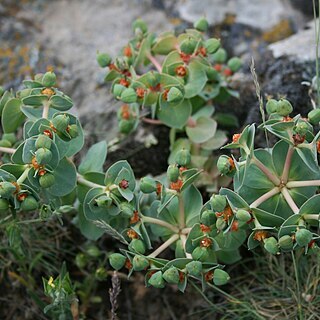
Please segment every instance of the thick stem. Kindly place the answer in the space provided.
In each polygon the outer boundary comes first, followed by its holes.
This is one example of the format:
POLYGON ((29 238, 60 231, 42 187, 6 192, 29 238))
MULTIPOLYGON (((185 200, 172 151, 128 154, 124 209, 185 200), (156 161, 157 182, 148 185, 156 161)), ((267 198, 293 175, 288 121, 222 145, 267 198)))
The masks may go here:
POLYGON ((42 118, 46 119, 48 118, 49 110, 49 102, 46 102, 43 106, 42 118))
POLYGON ((285 162, 281 179, 284 184, 286 184, 288 180, 289 174, 291 163, 292 158, 295 149, 293 147, 289 147, 286 158, 285 162))
POLYGON ((178 234, 174 234, 159 247, 153 252, 149 255, 148 256, 148 257, 153 258, 157 257, 160 253, 161 253, 172 244, 178 240, 179 239, 179 235, 178 234))
POLYGON ((15 153, 16 149, 12 148, 4 147, 0 147, 0 152, 12 154, 15 153))
POLYGON ((277 187, 275 187, 268 192, 263 195, 254 201, 250 206, 250 208, 256 208, 260 205, 267 200, 280 192, 280 189, 277 187))
POLYGON ((142 216, 141 219, 143 222, 148 223, 159 225, 168 229, 175 233, 179 233, 179 228, 168 223, 168 222, 155 218, 154 218, 147 216, 142 216))
POLYGON ((192 228, 183 228, 180 232, 180 234, 183 234, 188 235, 190 232, 192 228))
POLYGON ((271 182, 277 186, 281 183, 280 179, 271 172, 262 162, 255 157, 252 159, 254 164, 264 173, 271 182))
POLYGON ((288 204, 294 213, 297 214, 299 213, 299 209, 298 206, 297 206, 289 193, 287 188, 285 187, 284 186, 281 190, 281 192, 285 199, 288 204))
POLYGON ((85 179, 82 175, 78 174, 77 175, 77 179, 78 183, 89 187, 92 188, 101 188, 105 189, 106 187, 102 185, 94 183, 85 179))
POLYGON ((17 182, 18 184, 22 184, 27 178, 28 177, 28 173, 31 168, 26 168, 25 170, 18 179, 17 182))
POLYGON ((302 216, 304 217, 303 218, 306 220, 320 220, 320 215, 318 214, 306 214, 302 216))
POLYGON ((156 58, 149 53, 147 53, 146 56, 150 61, 156 68, 159 73, 163 72, 162 71, 162 67, 161 65, 156 58))
POLYGON ((287 182, 286 187, 289 188, 303 187, 312 186, 320 186, 320 180, 308 180, 306 181, 291 181, 287 182))
POLYGON ((141 120, 146 123, 154 125, 161 125, 164 123, 161 121, 156 119, 152 119, 144 117, 141 119, 141 120))
POLYGON ((185 252, 186 258, 192 259, 192 255, 189 253, 187 253, 185 248, 186 246, 186 242, 187 238, 185 234, 180 234, 180 237, 182 244, 184 252, 185 252))
POLYGON ((183 229, 185 226, 185 212, 183 199, 181 193, 178 197, 179 205, 179 225, 180 229, 183 229))

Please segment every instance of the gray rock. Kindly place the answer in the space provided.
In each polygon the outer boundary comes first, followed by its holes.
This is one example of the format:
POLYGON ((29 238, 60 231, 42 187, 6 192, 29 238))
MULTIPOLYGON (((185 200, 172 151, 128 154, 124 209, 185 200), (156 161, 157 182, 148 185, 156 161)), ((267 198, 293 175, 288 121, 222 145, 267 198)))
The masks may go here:
MULTIPOLYGON (((316 59, 316 45, 315 28, 315 24, 313 20, 307 24, 305 29, 300 31, 286 39, 277 42, 270 45, 269 48, 272 52, 274 57, 277 58, 284 56, 287 56, 293 59, 304 61, 310 61, 316 59)), ((316 21, 319 23, 319 20, 316 21)))
POLYGON ((270 29, 277 24, 283 19, 288 18, 293 19, 297 24, 304 20, 301 13, 293 9, 291 5, 288 1, 274 0, 257 0, 253 1, 247 0, 203 0, 199 1, 195 0, 180 0, 177 9, 181 17, 189 22, 193 22, 205 15, 211 25, 215 25, 220 23, 225 19, 226 15, 236 15, 236 22, 241 23, 256 28, 264 30, 270 29))

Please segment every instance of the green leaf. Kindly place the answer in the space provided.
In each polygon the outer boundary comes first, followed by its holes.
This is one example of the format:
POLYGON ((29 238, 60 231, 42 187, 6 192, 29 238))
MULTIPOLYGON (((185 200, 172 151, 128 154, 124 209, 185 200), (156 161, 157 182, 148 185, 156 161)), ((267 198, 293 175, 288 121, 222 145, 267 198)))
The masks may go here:
POLYGON ((210 118, 205 117, 201 117, 196 120, 196 122, 195 126, 186 126, 186 131, 187 135, 192 142, 197 143, 203 143, 207 141, 214 136, 217 128, 217 122, 214 120, 210 118))
MULTIPOLYGON (((114 183, 120 172, 123 168, 127 169, 129 173, 129 175, 126 180, 130 181, 135 179, 133 171, 130 165, 127 161, 123 160, 122 160, 115 163, 111 166, 109 168, 106 173, 105 178, 105 185, 109 185, 114 183)), ((135 187, 135 183, 133 187, 132 185, 133 189, 135 187)))
POLYGON ((157 41, 152 48, 152 51, 154 54, 165 55, 169 54, 173 49, 174 51, 176 44, 177 46, 177 38, 173 35, 175 34, 168 34, 164 35, 161 35, 159 36, 157 41))
POLYGON ((176 128, 180 129, 187 123, 188 119, 191 114, 192 108, 190 101, 186 99, 184 99, 179 105, 175 105, 173 106, 168 104, 166 105, 162 105, 160 109, 158 109, 157 114, 158 119, 160 120, 166 125, 172 128, 176 128))
POLYGON ((318 194, 316 195, 315 195, 305 202, 301 207, 299 213, 300 215, 307 214, 318 214, 320 211, 320 195, 318 194))
POLYGON ((233 208, 242 209, 249 209, 249 205, 247 203, 243 198, 233 191, 229 189, 225 188, 222 188, 219 193, 221 195, 225 195, 227 198, 230 204, 233 208))
POLYGON ((207 141, 202 144, 201 147, 202 149, 207 150, 216 150, 222 147, 228 140, 228 138, 225 132, 220 130, 217 130, 214 136, 207 141))
POLYGON ((24 105, 36 107, 42 106, 48 99, 49 98, 45 95, 31 95, 27 97, 22 99, 22 102, 24 105))
POLYGON ((189 227, 193 226, 195 222, 196 223, 199 222, 200 218, 200 214, 203 204, 202 198, 201 194, 197 188, 192 185, 182 193, 183 202, 185 215, 186 226, 189 227))
POLYGON ((257 208, 251 208, 252 211, 261 225, 269 227, 278 227, 284 222, 284 218, 281 217, 273 214, 261 209, 257 208))
POLYGON ((4 106, 2 113, 1 122, 2 122, 2 126, 4 133, 14 133, 23 122, 25 118, 25 117, 21 110, 21 102, 19 99, 13 98, 9 100, 8 100, 4 106))
POLYGON ((52 187, 48 188, 48 192, 53 195, 56 196, 60 197, 69 194, 76 186, 77 178, 77 174, 76 169, 73 163, 66 158, 63 158, 55 169, 53 173, 55 177, 55 179, 56 183, 52 187))
POLYGON ((104 163, 107 155, 107 143, 104 141, 100 141, 102 142, 97 143, 90 147, 90 148, 85 156, 81 162, 81 163, 78 169, 80 174, 84 174, 88 172, 102 172, 103 166, 104 163))
POLYGON ((8 100, 9 100, 14 97, 11 91, 5 91, 3 95, 0 98, 0 115, 2 116, 3 109, 8 100))
POLYGON ((50 107, 52 107, 60 111, 66 111, 72 108, 73 104, 72 99, 65 95, 64 96, 56 95, 55 95, 51 97, 49 101, 50 103, 50 107))
POLYGON ((254 239, 255 232, 253 231, 248 238, 247 245, 249 250, 252 250, 259 246, 260 242, 254 239))
POLYGON ((185 86, 185 98, 190 98, 195 96, 199 94, 203 89, 206 84, 207 80, 207 77, 205 69, 198 61, 194 60, 189 63, 188 70, 189 71, 188 78, 187 82, 185 86))

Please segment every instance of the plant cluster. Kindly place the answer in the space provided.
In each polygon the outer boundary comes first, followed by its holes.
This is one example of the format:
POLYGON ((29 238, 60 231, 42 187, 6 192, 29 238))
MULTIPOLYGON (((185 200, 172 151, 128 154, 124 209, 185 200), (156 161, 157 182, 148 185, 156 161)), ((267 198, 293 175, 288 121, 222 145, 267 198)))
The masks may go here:
POLYGON ((207 176, 203 175, 202 184, 210 185, 217 176, 216 172, 211 172, 214 162, 212 151, 221 147, 227 140, 225 133, 217 128, 218 122, 232 124, 234 120, 231 116, 221 114, 213 118, 214 110, 213 101, 225 101, 232 96, 238 98, 238 93, 230 88, 233 74, 241 68, 242 62, 237 56, 228 60, 226 51, 220 45, 220 39, 204 37, 208 27, 208 22, 202 18, 194 24, 194 29, 188 29, 183 33, 177 36, 171 32, 167 32, 157 35, 149 32, 146 24, 141 20, 136 20, 133 24, 133 30, 135 35, 121 51, 114 60, 107 53, 98 53, 97 58, 100 67, 108 67, 108 72, 105 78, 107 82, 112 81, 112 92, 115 98, 123 103, 117 113, 120 132, 128 134, 137 128, 140 119, 150 124, 164 124, 170 128, 170 135, 171 153, 168 162, 173 164, 176 152, 183 148, 190 150, 192 166, 206 170, 207 176))
MULTIPOLYGON (((23 81, 24 88, 17 92, 1 91, 0 108, 3 133, 0 143, 0 152, 4 153, 0 170, 0 223, 7 231, 11 245, 15 245, 20 222, 28 221, 31 212, 37 212, 36 222, 45 221, 54 217, 61 219, 61 215, 75 207, 78 213, 76 222, 83 235, 92 240, 98 240, 105 232, 123 243, 120 252, 109 254, 110 265, 116 270, 127 269, 129 277, 135 271, 145 271, 145 285, 162 288, 168 284, 176 284, 183 293, 189 281, 198 280, 204 289, 207 285, 224 285, 231 279, 223 267, 241 259, 239 248, 247 241, 247 247, 251 250, 261 245, 270 253, 276 255, 287 252, 302 251, 306 254, 318 252, 320 239, 318 232, 319 224, 320 197, 317 193, 320 182, 320 172, 317 155, 320 151, 320 133, 313 128, 320 123, 320 109, 309 111, 306 119, 300 115, 289 117, 293 110, 290 101, 270 99, 265 106, 269 117, 260 127, 268 135, 273 134, 278 141, 271 147, 260 149, 254 148, 255 124, 249 125, 239 134, 235 134, 225 149, 239 150, 239 157, 223 155, 217 161, 218 170, 233 181, 233 190, 223 188, 206 201, 194 183, 201 176, 203 164, 195 159, 208 156, 211 151, 224 143, 225 137, 217 142, 216 122, 211 117, 213 112, 212 99, 228 92, 225 70, 237 70, 240 64, 237 59, 230 59, 222 75, 212 66, 223 61, 218 56, 224 55, 216 39, 205 40, 202 33, 207 27, 206 21, 202 19, 195 24, 196 30, 190 30, 177 37, 169 32, 158 37, 148 33, 145 24, 139 20, 134 23, 135 37, 124 49, 124 56, 113 61, 106 54, 99 54, 98 59, 101 66, 109 66, 108 80, 114 80, 112 89, 115 96, 126 104, 119 111, 120 128, 128 132, 138 124, 140 108, 149 107, 152 115, 173 129, 172 151, 166 176, 155 178, 147 176, 137 181, 129 163, 124 160, 116 162, 104 172, 103 167, 107 153, 107 144, 103 141, 92 146, 77 168, 71 158, 83 148, 84 136, 79 119, 67 111, 73 106, 72 100, 56 87, 56 75, 52 72, 36 75, 34 79, 23 81), (137 76, 137 68, 151 61, 159 71, 148 71, 141 76, 137 76), (161 68, 153 54, 162 54, 166 56, 161 68), (176 130, 188 137, 175 139, 176 130), (16 133, 22 127, 22 136, 16 133)), ((74 289, 64 268, 57 279, 44 280, 45 292, 52 300, 46 311, 64 310, 74 298, 74 289)), ((81 270, 87 262, 88 256, 79 253, 75 260, 81 270)), ((107 274, 105 269, 98 268, 96 278, 104 279, 107 274)), ((89 256, 96 256, 92 251, 89 256)))

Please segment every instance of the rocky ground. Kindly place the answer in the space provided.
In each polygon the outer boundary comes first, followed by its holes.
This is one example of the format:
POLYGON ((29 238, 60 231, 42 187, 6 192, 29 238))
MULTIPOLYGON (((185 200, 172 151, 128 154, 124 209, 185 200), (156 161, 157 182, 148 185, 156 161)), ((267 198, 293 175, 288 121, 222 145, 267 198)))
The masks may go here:
MULTIPOLYGON (((151 31, 158 32, 173 29, 180 30, 188 26, 199 17, 205 14, 211 25, 210 34, 223 38, 223 43, 231 55, 240 55, 244 61, 242 73, 235 78, 234 85, 240 92, 241 100, 233 101, 226 106, 217 106, 218 110, 235 112, 242 125, 252 121, 259 122, 260 118, 255 90, 249 68, 252 55, 255 59, 256 68, 263 94, 276 96, 285 95, 301 113, 306 113, 311 104, 308 85, 315 73, 315 33, 312 18, 312 0, 306 0, 214 0, 131 0, 57 0, 53 1, 41 0, 1 0, 0 5, 0 84, 7 88, 17 88, 22 80, 31 76, 38 72, 54 69, 58 76, 61 87, 75 102, 74 112, 80 116, 87 136, 87 146, 96 141, 104 139, 110 141, 117 137, 118 128, 115 114, 118 107, 109 92, 109 87, 103 84, 104 71, 100 69, 95 60, 97 50, 106 51, 114 55, 127 41, 131 34, 131 24, 138 16, 147 21, 151 31)), ((168 145, 166 129, 161 127, 154 131, 145 124, 131 137, 123 141, 117 150, 109 154, 109 163, 125 158, 131 162, 139 177, 147 173, 158 174, 166 165, 168 145), (145 148, 145 143, 153 135, 159 143, 149 148, 145 148)), ((148 315, 147 319, 175 319, 171 314, 188 307, 180 299, 173 307, 166 301, 161 301, 168 307, 166 312, 151 307, 145 308, 148 315)), ((160 296, 151 294, 150 299, 155 302, 160 296)), ((183 319, 176 313, 176 319, 183 319)), ((195 307, 199 301, 195 301, 195 307)))

